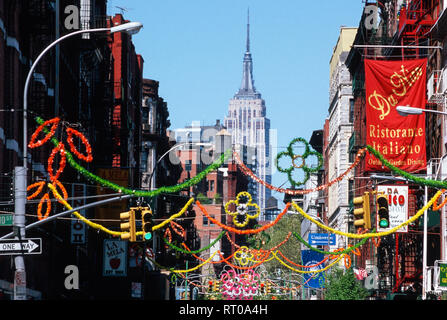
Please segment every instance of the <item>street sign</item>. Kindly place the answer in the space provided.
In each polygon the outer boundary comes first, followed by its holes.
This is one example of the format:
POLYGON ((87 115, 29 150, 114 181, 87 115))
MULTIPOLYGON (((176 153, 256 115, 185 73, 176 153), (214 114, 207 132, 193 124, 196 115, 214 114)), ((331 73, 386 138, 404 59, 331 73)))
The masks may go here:
POLYGON ((442 287, 447 288, 447 264, 445 263, 440 263, 439 265, 440 271, 440 275, 439 280, 440 278, 439 286, 442 287))
POLYGON ((26 238, 21 240, 17 239, 0 240, 0 255, 5 255, 36 254, 42 254, 42 238, 26 238))
POLYGON ((307 273, 303 275, 306 284, 305 287, 308 288, 323 288, 325 280, 325 272, 319 272, 320 269, 323 269, 323 264, 318 262, 323 261, 324 257, 322 253, 311 250, 301 250, 301 255, 302 261, 304 266, 308 267, 307 271, 314 271, 317 273, 307 273))
POLYGON ((13 224, 13 215, 11 214, 3 214, 1 215, 0 216, 0 226, 12 226, 13 224))
POLYGON ((446 291, 447 289, 447 261, 437 260, 435 262, 435 268, 434 286, 435 290, 439 290, 446 291))
POLYGON ((334 234, 320 233, 309 233, 309 237, 308 240, 310 245, 335 245, 336 243, 336 235, 334 234))

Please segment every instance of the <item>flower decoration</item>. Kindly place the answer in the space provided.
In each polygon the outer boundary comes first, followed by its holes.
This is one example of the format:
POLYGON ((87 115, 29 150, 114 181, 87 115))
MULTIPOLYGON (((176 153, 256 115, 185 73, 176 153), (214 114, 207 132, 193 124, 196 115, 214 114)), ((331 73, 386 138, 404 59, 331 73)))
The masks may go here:
POLYGON ((227 271, 222 275, 221 280, 222 284, 221 288, 223 297, 228 300, 252 300, 254 295, 258 294, 259 281, 260 277, 257 273, 250 269, 238 275, 233 269, 227 271))
POLYGON ((271 251, 269 250, 257 249, 259 250, 251 250, 251 252, 253 255, 253 261, 257 262, 259 261, 263 261, 267 259, 270 254, 271 251))
POLYGON ((259 216, 260 212, 260 208, 256 203, 252 203, 252 197, 250 193, 243 191, 245 192, 240 192, 237 196, 236 200, 231 200, 225 204, 225 210, 227 214, 233 216, 233 221, 236 226, 241 228, 246 226, 249 222, 250 219, 255 219, 259 216), (229 206, 233 204, 237 208, 234 212, 229 210, 229 206), (242 217, 242 222, 239 222, 239 217, 242 217))
MULTIPOLYGON (((53 148, 48 160, 48 164, 47 169, 50 181, 54 186, 60 190, 63 196, 64 200, 68 199, 67 191, 59 179, 65 168, 67 159, 67 152, 63 143, 59 142, 56 147, 53 148), (57 170, 55 170, 54 165, 55 160, 58 155, 59 161, 57 170)), ((91 162, 93 160, 91 147, 88 141, 82 133, 72 128, 68 127, 66 130, 67 137, 67 141, 73 154, 80 159, 87 162, 91 162), (86 153, 85 155, 78 151, 74 144, 74 135, 78 138, 85 147, 86 153)), ((28 147, 31 149, 39 147, 43 145, 54 137, 61 120, 57 117, 52 119, 42 122, 32 135, 28 147), (39 138, 43 132, 46 135, 40 140, 39 138)), ((51 209, 51 202, 49 193, 47 190, 42 196, 38 206, 37 213, 39 221, 49 216, 51 209), (41 214, 45 205, 46 209, 44 214, 41 214)), ((35 198, 42 193, 46 181, 39 181, 28 186, 27 191, 34 192, 26 198, 30 200, 35 198)))
MULTIPOLYGON (((51 209, 51 202, 48 191, 43 194, 43 195, 38 205, 37 214, 39 220, 45 219, 49 216, 51 209), (42 211, 44 204, 46 207, 45 213, 42 216, 42 211)), ((39 181, 32 184, 27 187, 27 191, 35 190, 31 195, 27 196, 27 200, 31 200, 35 198, 40 194, 41 194, 43 190, 46 183, 45 181, 39 181)), ((56 188, 60 190, 64 200, 68 200, 68 194, 65 188, 61 182, 57 180, 52 181, 56 188)))
POLYGON ((249 261, 252 261, 253 257, 253 255, 246 246, 242 246, 239 250, 235 252, 234 257, 239 264, 243 266, 247 265, 249 261))
POLYGON ((287 151, 279 152, 276 158, 276 166, 279 171, 288 175, 288 179, 293 187, 303 185, 306 183, 310 176, 310 173, 319 171, 323 164, 323 158, 321 154, 315 151, 311 151, 309 144, 305 139, 301 138, 297 138, 292 140, 287 148, 287 151), (318 165, 315 167, 310 167, 306 165, 306 161, 309 156, 316 156, 318 159, 318 165), (297 181, 293 178, 292 173, 297 169, 302 169, 304 173, 304 177, 302 181, 297 181), (303 154, 295 154, 293 150, 294 145, 298 143, 304 144, 305 150, 303 154), (284 157, 287 158, 291 161, 291 165, 287 168, 282 168, 279 164, 279 160, 284 157))

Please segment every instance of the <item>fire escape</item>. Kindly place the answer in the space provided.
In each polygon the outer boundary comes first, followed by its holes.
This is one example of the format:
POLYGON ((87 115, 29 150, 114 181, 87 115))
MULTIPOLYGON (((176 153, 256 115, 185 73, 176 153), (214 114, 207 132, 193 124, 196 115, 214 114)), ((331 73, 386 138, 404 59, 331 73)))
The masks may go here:
MULTIPOLYGON (((422 279, 422 235, 418 230, 418 226, 410 226, 409 232, 402 234, 396 233, 393 240, 389 239, 388 243, 384 243, 385 247, 381 247, 382 251, 394 251, 394 261, 385 254, 382 258, 382 268, 381 273, 389 276, 385 279, 392 279, 391 283, 383 284, 390 289, 390 284, 394 282, 392 291, 395 293, 402 292, 416 294, 422 279)), ((439 0, 410 0, 400 8, 397 32, 395 39, 399 39, 394 43, 401 46, 400 53, 402 60, 407 59, 414 59, 426 57, 429 49, 420 47, 430 45, 430 41, 429 32, 435 23, 440 12, 439 7, 439 0)), ((410 209, 410 217, 417 209, 418 205, 410 209)))
MULTIPOLYGON (((29 58, 34 60, 44 47, 54 40, 53 29, 52 24, 54 20, 52 10, 49 1, 45 0, 31 0, 28 2, 27 15, 31 26, 29 29, 31 36, 30 43, 32 43, 31 49, 29 53, 29 58)), ((49 92, 48 90, 51 83, 50 78, 53 72, 52 62, 51 64, 48 57, 40 63, 36 70, 29 92, 29 99, 28 103, 32 109, 34 111, 41 115, 49 117, 49 110, 51 115, 53 109, 48 107, 52 105, 52 102, 49 98, 49 92)))
POLYGON ((439 0, 410 0, 407 6, 402 6, 399 13, 399 21, 397 33, 400 44, 402 46, 401 53, 403 58, 418 58, 422 55, 426 54, 427 49, 414 47, 417 46, 427 45, 429 40, 428 33, 431 28, 435 23, 437 18, 434 13, 438 12, 437 8, 439 8, 439 0), (413 46, 410 48, 407 46, 413 46))

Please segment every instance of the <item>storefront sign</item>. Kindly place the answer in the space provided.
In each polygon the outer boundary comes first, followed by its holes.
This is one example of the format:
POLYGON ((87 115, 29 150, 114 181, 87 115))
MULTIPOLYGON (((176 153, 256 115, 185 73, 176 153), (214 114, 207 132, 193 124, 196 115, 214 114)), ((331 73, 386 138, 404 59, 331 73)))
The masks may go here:
MULTIPOLYGON (((396 106, 408 106, 425 109, 426 99, 426 59, 387 61, 371 60, 365 59, 366 114, 366 144, 371 146, 382 154, 392 165, 409 172, 426 169, 425 114, 402 116, 396 110, 396 106)), ((377 158, 367 152, 365 159, 365 171, 388 171, 377 158)))
MULTIPOLYGON (((388 200, 389 218, 389 227, 385 228, 381 228, 378 223, 378 219, 376 219, 377 228, 377 232, 382 232, 398 226, 408 220, 408 186, 402 185, 379 185, 377 188, 378 193, 382 192, 386 195, 388 200)), ((408 232, 408 226, 404 226, 396 231, 397 232, 404 233, 408 232)))
POLYGON ((123 241, 115 239, 105 239, 104 243, 103 270, 103 276, 127 276, 127 241, 123 241))

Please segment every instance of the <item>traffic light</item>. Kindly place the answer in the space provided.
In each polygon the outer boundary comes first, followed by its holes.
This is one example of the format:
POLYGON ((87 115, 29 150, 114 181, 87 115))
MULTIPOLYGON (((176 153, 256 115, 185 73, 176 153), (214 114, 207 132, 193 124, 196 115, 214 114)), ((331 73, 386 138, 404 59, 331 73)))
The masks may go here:
POLYGON ((389 205, 387 196, 383 194, 379 194, 376 199, 377 209, 377 217, 379 222, 379 226, 382 228, 387 228, 390 226, 389 217, 389 205))
POLYGON ((213 290, 214 292, 218 292, 219 291, 220 281, 216 280, 213 282, 213 290))
POLYGON ((214 281, 210 280, 208 282, 209 287, 208 285, 208 291, 211 292, 212 292, 213 286, 213 282, 214 281))
POLYGON ((152 211, 148 208, 142 208, 141 213, 142 224, 143 238, 144 241, 148 241, 152 239, 152 232, 153 224, 152 215, 152 211))
POLYGON ((370 202, 369 193, 365 192, 363 196, 357 197, 353 199, 353 202, 354 206, 359 206, 354 208, 354 215, 355 219, 354 224, 355 227, 367 229, 371 229, 370 206, 370 202))
POLYGON ((120 218, 122 222, 120 225, 122 231, 124 231, 125 232, 121 234, 121 239, 126 240, 130 240, 131 242, 135 242, 136 240, 136 235, 135 218, 135 214, 134 210, 131 209, 130 211, 121 213, 120 218))
POLYGON ((271 283, 269 282, 267 282, 266 287, 266 293, 268 294, 272 293, 271 292, 272 287, 271 289, 271 283))

